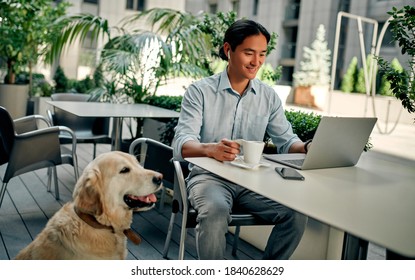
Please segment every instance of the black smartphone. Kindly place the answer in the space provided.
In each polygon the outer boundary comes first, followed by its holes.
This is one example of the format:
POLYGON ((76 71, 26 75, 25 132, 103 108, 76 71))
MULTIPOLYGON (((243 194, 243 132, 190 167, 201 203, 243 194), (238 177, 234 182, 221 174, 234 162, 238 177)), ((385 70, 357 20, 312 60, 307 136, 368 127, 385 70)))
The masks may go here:
POLYGON ((296 170, 292 168, 284 167, 275 167, 275 171, 285 179, 296 180, 305 180, 305 178, 296 170))

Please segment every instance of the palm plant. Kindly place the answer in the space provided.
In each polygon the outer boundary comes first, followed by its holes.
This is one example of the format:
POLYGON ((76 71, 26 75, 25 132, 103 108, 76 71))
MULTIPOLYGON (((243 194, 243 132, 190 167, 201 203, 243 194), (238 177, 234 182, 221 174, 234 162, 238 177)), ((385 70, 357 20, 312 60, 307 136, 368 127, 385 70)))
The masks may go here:
MULTIPOLYGON (((157 89, 167 78, 182 75, 197 77, 206 76, 206 71, 199 63, 208 51, 209 45, 205 35, 196 27, 197 19, 192 14, 166 9, 155 8, 123 19, 120 23, 120 27, 110 27, 106 19, 96 16, 85 14, 65 17, 59 20, 64 21, 66 26, 51 52, 51 57, 55 58, 59 56, 64 48, 78 39, 82 42, 89 34, 92 41, 97 41, 100 37, 107 42, 101 53, 100 63, 104 65, 108 76, 125 78, 125 82, 129 85, 138 88, 142 87, 143 96, 154 94, 157 89), (134 25, 144 18, 152 30, 134 29, 134 25), (133 73, 139 73, 134 78, 133 73)), ((138 102, 143 101, 139 94, 133 101, 138 102)))

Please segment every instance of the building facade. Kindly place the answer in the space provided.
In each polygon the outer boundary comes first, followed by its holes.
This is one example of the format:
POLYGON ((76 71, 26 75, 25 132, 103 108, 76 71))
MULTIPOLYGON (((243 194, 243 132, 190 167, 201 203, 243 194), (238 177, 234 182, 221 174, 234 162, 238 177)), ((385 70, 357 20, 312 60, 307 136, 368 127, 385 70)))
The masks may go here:
MULTIPOLYGON (((357 21, 355 17, 372 20, 378 23, 378 34, 389 17, 387 13, 394 7, 400 8, 406 5, 413 5, 413 0, 267 0, 180 0, 174 1, 161 0, 68 0, 74 5, 68 10, 71 14, 87 12, 101 16, 109 20, 110 26, 115 26, 124 17, 140 10, 150 9, 154 7, 169 8, 193 13, 208 12, 212 13, 233 11, 237 12, 238 18, 248 18, 258 21, 270 31, 278 34, 277 48, 268 56, 267 61, 275 67, 281 64, 282 68, 282 76, 279 82, 281 84, 291 85, 293 80, 292 75, 299 66, 302 56, 303 48, 310 45, 314 41, 318 25, 323 24, 326 29, 326 39, 333 55, 336 37, 338 41, 336 68, 336 88, 345 70, 353 57, 357 56, 361 66, 361 46, 357 21), (354 17, 342 16, 340 22, 337 35, 336 30, 339 11, 354 17)), ((96 55, 96 49, 100 47, 102 42, 97 45, 86 44, 79 48, 71 48, 71 52, 63 56, 60 63, 69 77, 80 79, 91 72, 92 61, 96 55)), ((400 54, 400 50, 391 41, 390 31, 386 31, 380 50, 380 55, 389 60, 395 57, 405 66, 408 59, 400 54)), ((362 30, 365 54, 369 54, 373 45, 374 25, 363 21, 362 30)))

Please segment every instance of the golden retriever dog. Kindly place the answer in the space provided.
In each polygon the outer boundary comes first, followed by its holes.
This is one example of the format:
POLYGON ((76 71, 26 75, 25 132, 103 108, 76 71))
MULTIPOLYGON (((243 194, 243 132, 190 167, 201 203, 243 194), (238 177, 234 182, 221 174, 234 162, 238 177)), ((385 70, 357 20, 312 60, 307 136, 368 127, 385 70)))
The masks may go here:
POLYGON ((33 241, 25 248, 19 252, 15 259, 50 259, 79 260, 86 259, 90 260, 97 259, 125 259, 127 254, 127 237, 137 244, 141 240, 130 228, 132 221, 133 211, 144 211, 153 207, 157 199, 154 193, 160 189, 162 184, 162 174, 143 168, 134 156, 122 152, 114 151, 100 155, 88 164, 75 186, 73 193, 73 200, 67 203, 50 219, 45 227, 33 241))

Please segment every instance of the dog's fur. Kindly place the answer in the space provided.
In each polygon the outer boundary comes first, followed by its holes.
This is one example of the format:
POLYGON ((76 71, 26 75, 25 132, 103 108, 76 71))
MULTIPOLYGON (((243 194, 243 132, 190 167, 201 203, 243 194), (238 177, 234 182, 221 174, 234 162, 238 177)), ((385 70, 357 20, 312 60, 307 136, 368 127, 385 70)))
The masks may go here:
POLYGON ((154 193, 160 189, 162 180, 162 174, 142 168, 134 156, 121 152, 108 152, 99 156, 88 164, 75 186, 73 194, 73 201, 65 204, 49 221, 41 233, 25 248, 17 254, 16 259, 125 259, 127 254, 127 241, 124 231, 130 228, 132 221, 133 210, 147 210, 154 206, 156 199, 154 193), (90 225, 80 218, 79 212, 90 217, 99 225, 104 225, 101 229, 90 225))

